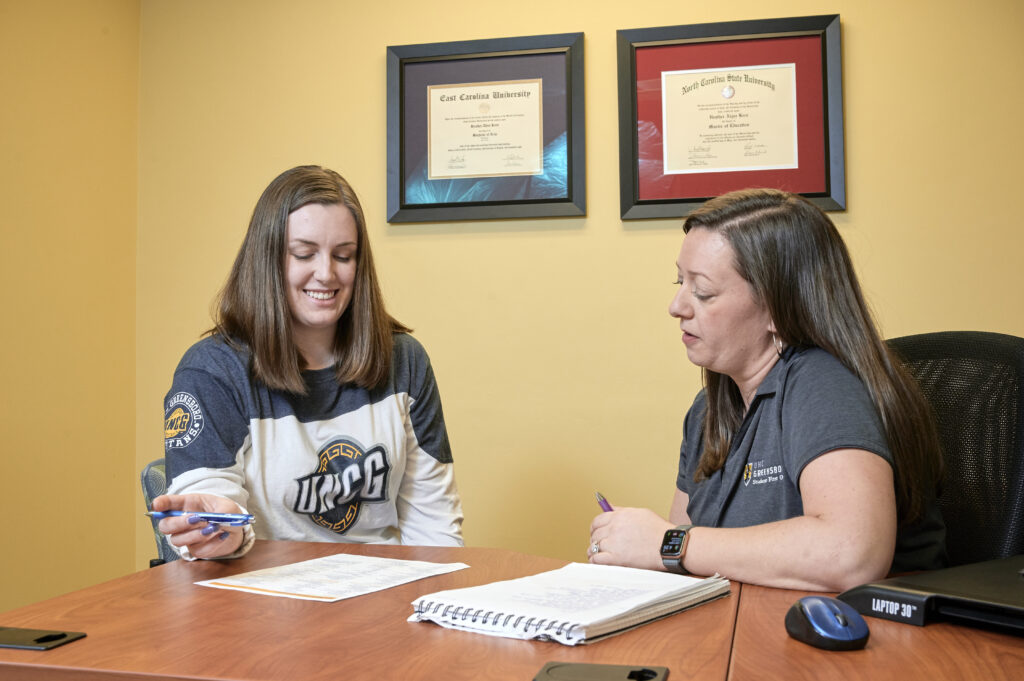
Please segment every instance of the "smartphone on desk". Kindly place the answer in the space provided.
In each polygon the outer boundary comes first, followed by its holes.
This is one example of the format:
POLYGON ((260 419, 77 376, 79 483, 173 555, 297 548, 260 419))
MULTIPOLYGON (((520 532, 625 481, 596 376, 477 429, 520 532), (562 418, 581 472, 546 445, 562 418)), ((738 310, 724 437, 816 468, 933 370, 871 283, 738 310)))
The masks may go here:
POLYGON ((85 637, 86 633, 54 630, 45 630, 9 627, 0 627, 0 648, 11 648, 33 650, 47 650, 70 642, 85 637))
POLYGON ((622 665, 594 663, 547 662, 534 678, 534 681, 664 681, 668 676, 668 667, 639 665, 622 665))

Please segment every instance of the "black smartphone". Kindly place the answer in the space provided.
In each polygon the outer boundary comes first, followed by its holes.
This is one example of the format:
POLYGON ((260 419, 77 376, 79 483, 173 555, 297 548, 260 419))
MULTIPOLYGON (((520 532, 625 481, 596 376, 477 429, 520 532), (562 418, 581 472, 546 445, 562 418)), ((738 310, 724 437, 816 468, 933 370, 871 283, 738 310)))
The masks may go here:
POLYGON ((669 671, 667 667, 641 665, 623 665, 591 663, 549 662, 534 676, 534 681, 664 681, 668 676, 669 671))
POLYGON ((51 630, 44 630, 9 627, 0 627, 0 647, 34 650, 47 650, 87 636, 82 632, 75 632, 51 630))

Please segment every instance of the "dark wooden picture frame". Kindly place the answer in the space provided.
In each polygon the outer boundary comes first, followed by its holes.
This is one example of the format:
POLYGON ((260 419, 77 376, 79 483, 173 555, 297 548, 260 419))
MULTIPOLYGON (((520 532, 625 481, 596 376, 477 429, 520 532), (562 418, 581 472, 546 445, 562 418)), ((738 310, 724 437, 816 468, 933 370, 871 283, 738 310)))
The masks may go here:
POLYGON ((839 15, 814 16, 701 24, 617 31, 620 169, 620 206, 622 219, 683 217, 713 196, 744 187, 773 187, 803 195, 824 210, 845 210, 846 202, 840 27, 839 15), (713 172, 668 176, 660 159, 663 125, 660 112, 661 82, 656 70, 708 67, 726 69, 751 64, 774 64, 784 59, 795 61, 798 140, 801 151, 799 168, 788 170, 713 172))
POLYGON ((567 216, 578 216, 586 214, 583 52, 583 33, 532 36, 387 47, 387 220, 392 223, 567 216), (541 174, 513 176, 430 179, 427 167, 427 87, 454 83, 507 82, 517 79, 543 79, 542 124, 544 170, 541 174))

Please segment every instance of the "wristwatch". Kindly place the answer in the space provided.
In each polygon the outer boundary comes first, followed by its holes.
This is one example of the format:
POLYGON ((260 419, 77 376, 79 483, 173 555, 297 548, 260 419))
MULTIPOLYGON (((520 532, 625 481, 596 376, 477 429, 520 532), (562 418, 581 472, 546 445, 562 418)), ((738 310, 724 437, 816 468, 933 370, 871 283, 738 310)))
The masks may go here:
POLYGON ((689 539, 690 529, 694 526, 689 524, 678 526, 665 532, 660 551, 662 558, 663 564, 668 571, 683 574, 690 574, 683 566, 683 560, 689 539))

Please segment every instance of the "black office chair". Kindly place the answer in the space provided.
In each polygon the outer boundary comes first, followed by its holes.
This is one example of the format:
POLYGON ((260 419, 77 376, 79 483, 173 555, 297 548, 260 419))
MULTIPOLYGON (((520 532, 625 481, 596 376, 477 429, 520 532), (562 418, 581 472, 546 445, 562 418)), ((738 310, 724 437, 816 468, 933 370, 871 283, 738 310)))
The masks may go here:
POLYGON ((888 340, 889 346, 903 359, 935 411, 947 471, 938 501, 947 529, 947 550, 951 566, 1024 553, 1024 338, 990 332, 952 331, 907 336, 888 340))
MULTIPOLYGON (((152 510, 152 499, 166 492, 165 460, 161 458, 147 464, 141 472, 140 479, 147 511, 152 510)), ((163 534, 156 528, 159 521, 151 519, 154 535, 158 550, 158 558, 150 560, 150 567, 154 567, 180 558, 179 554, 167 544, 163 534)))

